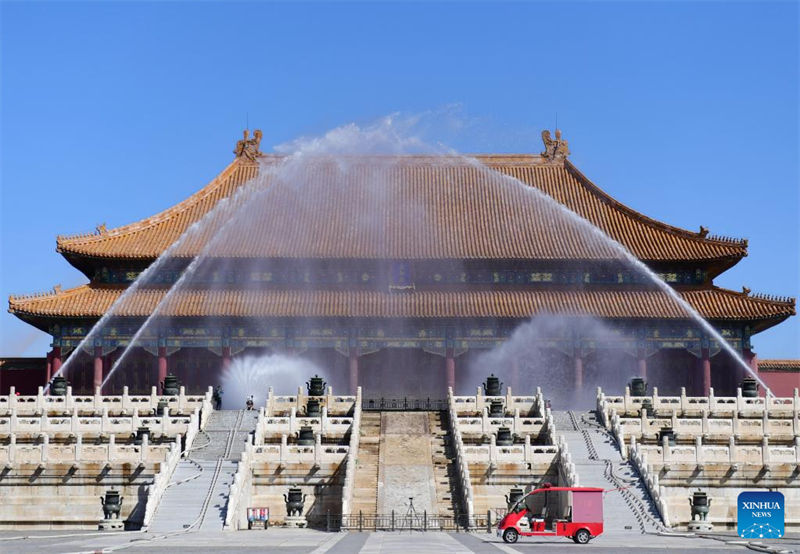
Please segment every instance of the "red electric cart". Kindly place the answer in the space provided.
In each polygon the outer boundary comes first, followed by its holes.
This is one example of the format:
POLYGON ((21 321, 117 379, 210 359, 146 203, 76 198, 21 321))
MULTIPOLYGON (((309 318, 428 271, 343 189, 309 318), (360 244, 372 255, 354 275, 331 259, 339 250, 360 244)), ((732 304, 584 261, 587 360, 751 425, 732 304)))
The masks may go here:
POLYGON ((578 544, 585 544, 603 532, 603 489, 586 487, 555 487, 545 484, 541 488, 533 490, 520 498, 498 524, 498 535, 507 543, 515 543, 520 536, 563 536, 571 538, 578 544))

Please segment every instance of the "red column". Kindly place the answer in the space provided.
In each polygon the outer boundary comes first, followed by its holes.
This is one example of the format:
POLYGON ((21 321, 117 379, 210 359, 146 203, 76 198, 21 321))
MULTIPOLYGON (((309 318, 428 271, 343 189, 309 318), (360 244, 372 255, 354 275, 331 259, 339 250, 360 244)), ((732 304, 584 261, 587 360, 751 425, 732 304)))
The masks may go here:
POLYGON ((93 367, 94 371, 93 380, 93 385, 92 394, 96 388, 101 386, 103 381, 103 369, 102 346, 95 346, 93 354, 94 354, 93 367))
POLYGON ((455 395, 455 362, 452 349, 448 349, 446 353, 446 373, 447 387, 452 388, 455 395))
POLYGON ((638 375, 646 380, 647 376, 647 363, 645 354, 643 350, 639 350, 637 353, 637 357, 638 375))
POLYGON ((222 367, 223 371, 227 370, 231 363, 231 350, 230 346, 222 346, 222 367))
POLYGON ((701 365, 702 375, 703 395, 708 396, 710 392, 711 384, 711 368, 710 357, 708 348, 701 348, 701 365))
POLYGON ((52 363, 51 367, 52 373, 55 376, 58 372, 62 364, 61 347, 54 347, 52 353, 52 363))
POLYGON ((583 365, 583 358, 579 355, 574 355, 574 383, 576 391, 581 391, 583 387, 584 370, 583 365))
POLYGON ((167 360, 166 347, 158 346, 158 379, 159 387, 163 388, 162 384, 167 374, 167 360))
POLYGON ((48 383, 51 379, 52 369, 52 351, 47 353, 46 360, 46 381, 44 382, 48 383))
POLYGON ((358 350, 354 347, 350 347, 348 360, 349 362, 349 386, 351 395, 355 395, 357 390, 359 378, 358 377, 359 370, 358 363, 358 350))

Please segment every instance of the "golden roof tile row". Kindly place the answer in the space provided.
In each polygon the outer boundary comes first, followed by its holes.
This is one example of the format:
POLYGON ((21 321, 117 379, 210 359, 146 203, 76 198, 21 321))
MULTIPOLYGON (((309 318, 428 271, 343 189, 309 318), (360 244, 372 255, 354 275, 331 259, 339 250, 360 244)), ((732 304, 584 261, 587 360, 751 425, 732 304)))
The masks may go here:
MULTIPOLYGON (((589 314, 604 318, 682 319, 686 317, 684 309, 667 294, 652 290, 557 290, 553 289, 525 290, 473 290, 455 291, 420 290, 395 293, 367 290, 226 290, 193 289, 174 293, 159 310, 162 315, 184 317, 203 316, 254 317, 361 317, 384 318, 526 318, 538 313, 589 314)), ((11 297, 8 310, 21 316, 66 317, 100 317, 123 292, 124 286, 85 285, 44 296, 11 297)), ((786 317, 795 313, 794 300, 786 302, 756 298, 724 289, 713 288, 683 292, 682 297, 705 318, 716 320, 754 320, 786 317)), ((146 316, 153 312, 166 293, 165 289, 146 289, 129 294, 114 311, 119 316, 146 316)))

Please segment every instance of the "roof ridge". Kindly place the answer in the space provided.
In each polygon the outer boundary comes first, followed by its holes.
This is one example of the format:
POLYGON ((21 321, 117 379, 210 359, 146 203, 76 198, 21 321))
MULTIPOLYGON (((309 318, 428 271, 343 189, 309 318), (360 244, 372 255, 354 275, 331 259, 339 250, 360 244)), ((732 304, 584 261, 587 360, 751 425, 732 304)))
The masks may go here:
POLYGON ((700 232, 694 232, 650 217, 630 207, 616 199, 596 184, 584 174, 569 160, 565 160, 564 165, 566 170, 572 172, 589 187, 591 192, 595 193, 599 198, 643 223, 683 237, 701 242, 715 242, 740 246, 746 248, 748 244, 747 239, 739 239, 714 235, 707 235, 708 230, 701 226, 700 232))
POLYGON ((717 290, 724 293, 739 296, 770 303, 777 304, 782 304, 795 306, 797 298, 790 296, 775 295, 766 293, 752 293, 750 289, 744 286, 742 291, 738 291, 715 285, 709 288, 700 290, 717 290))

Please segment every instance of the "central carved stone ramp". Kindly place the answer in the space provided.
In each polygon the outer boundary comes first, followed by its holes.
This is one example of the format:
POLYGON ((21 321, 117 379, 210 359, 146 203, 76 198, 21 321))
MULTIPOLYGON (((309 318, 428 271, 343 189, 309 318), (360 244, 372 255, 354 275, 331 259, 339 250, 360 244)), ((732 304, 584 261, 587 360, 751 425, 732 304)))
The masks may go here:
POLYGON ((356 460, 355 478, 353 492, 352 513, 377 514, 379 452, 381 436, 381 414, 377 412, 362 412, 360 427, 359 444, 356 460))
POLYGON ((581 487, 601 487, 612 491, 604 494, 604 518, 606 530, 629 531, 635 533, 656 532, 660 530, 660 517, 645 487, 636 471, 629 462, 622 460, 621 454, 613 437, 601 426, 592 412, 571 412, 560 411, 553 414, 557 432, 564 436, 576 467, 581 487))
POLYGON ((390 514, 393 510, 396 514, 405 515, 409 509, 409 498, 413 498, 413 505, 416 513, 421 514, 425 511, 429 514, 436 514, 436 489, 431 444, 431 432, 428 412, 381 412, 381 437, 379 462, 378 514, 390 514))
POLYGON ((453 446, 449 440, 450 434, 447 419, 447 411, 429 412, 429 425, 431 432, 431 449, 436 496, 436 514, 442 516, 452 516, 460 512, 461 508, 458 503, 458 486, 457 470, 453 446))
POLYGON ((179 463, 161 500, 153 520, 148 528, 149 533, 169 533, 190 528, 194 530, 222 530, 230 489, 239 459, 249 433, 255 428, 258 412, 223 410, 212 413, 204 429, 195 440, 196 448, 187 454, 187 458, 179 463))

